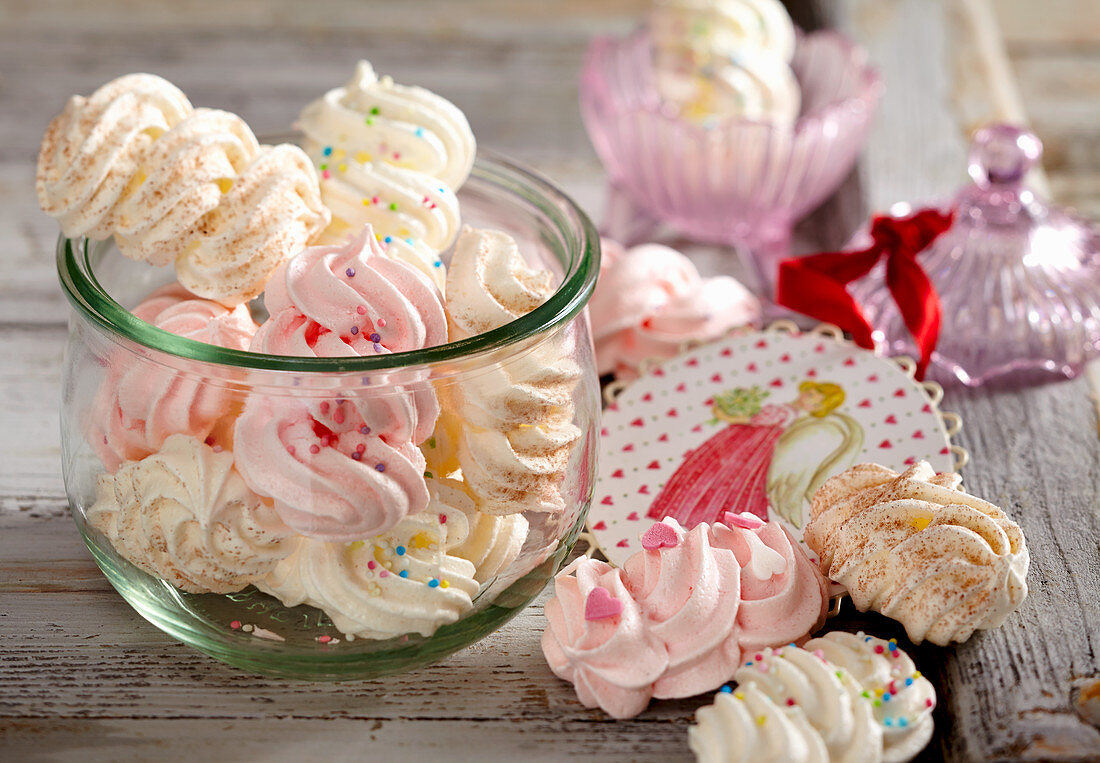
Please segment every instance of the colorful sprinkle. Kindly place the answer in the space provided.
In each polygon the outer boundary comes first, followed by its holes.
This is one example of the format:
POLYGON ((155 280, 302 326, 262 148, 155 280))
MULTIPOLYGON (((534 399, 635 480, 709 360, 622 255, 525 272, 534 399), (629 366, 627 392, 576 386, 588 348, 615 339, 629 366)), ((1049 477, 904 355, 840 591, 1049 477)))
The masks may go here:
POLYGON ((880 654, 884 653, 885 649, 881 644, 880 645, 876 645, 874 649, 875 653, 880 654))
POLYGON ((393 240, 392 236, 387 236, 383 239, 384 243, 388 244, 392 243, 393 240))
POLYGON ((403 556, 406 552, 406 548, 403 546, 397 546, 395 550, 396 552, 399 556, 403 556))
POLYGON ((379 334, 377 332, 373 332, 369 337, 371 341, 376 343, 380 342, 381 338, 379 334))
POLYGON ((360 163, 366 163, 371 161, 372 157, 370 154, 364 151, 358 151, 355 156, 355 160, 360 163))
POLYGON ((922 675, 920 671, 915 671, 912 677, 915 679, 920 679, 922 675))
POLYGON ((331 174, 328 170, 324 170, 322 173, 322 177, 326 180, 331 178, 331 174))
POLYGON ((380 579, 381 578, 386 578, 388 577, 390 573, 389 572, 385 570, 381 570, 379 574, 380 579))
POLYGON ((378 318, 376 322, 379 328, 385 328, 387 324, 385 319, 383 318, 378 318))
POLYGON ((767 720, 765 716, 758 716, 756 719, 756 723, 761 726, 765 725, 766 721, 767 720))
POLYGON ((347 171, 347 164, 345 163, 339 163, 338 168, 339 172, 343 173, 347 171))
POLYGON ((912 685, 914 683, 914 679, 912 678, 906 678, 905 680, 905 684, 907 687, 912 685))
POLYGON ((446 580, 441 580, 440 583, 440 587, 446 589, 444 588, 449 588, 450 583, 446 580))
POLYGON ((893 720, 892 718, 887 716, 883 720, 883 722, 885 726, 889 727, 893 726, 893 720))
POLYGON ((238 620, 233 620, 229 625, 231 629, 236 630, 241 628, 241 622, 238 620))
POLYGON ((375 106, 370 109, 370 114, 375 116, 380 114, 380 110, 379 107, 375 106))
POLYGON ((435 588, 439 586, 439 581, 435 579, 433 579, 428 582, 428 586, 432 588, 435 588))
POLYGON ((447 520, 447 518, 446 514, 439 514, 438 517, 440 524, 446 524, 447 520))
POLYGON ((328 635, 324 635, 317 637, 317 641, 323 644, 326 644, 332 641, 332 637, 328 635))
POLYGON ((358 306, 357 307, 357 314, 362 315, 366 314, 366 309, 364 306, 360 305, 358 306))
POLYGON ((415 136, 418 137, 423 137, 424 133, 424 129, 421 127, 417 127, 414 131, 415 136))
POLYGON ((400 577, 404 578, 408 578, 408 571, 406 570, 402 570, 399 574, 400 577))
POLYGON ((372 126, 374 121, 372 118, 368 117, 365 120, 365 124, 368 126, 372 126))
POLYGON ((729 694, 733 692, 733 690, 731 686, 727 685, 723 685, 720 689, 720 693, 724 693, 729 694))
POLYGON ((358 452, 353 452, 350 456, 353 460, 358 461, 360 461, 362 457, 362 454, 358 452))
POLYGON ((331 156, 333 151, 332 147, 330 146, 325 146, 322 152, 324 156, 331 156))
POLYGON ((898 718, 897 723, 899 727, 905 727, 909 724, 906 718, 898 718))
POLYGON ((353 336, 358 334, 359 332, 359 327, 357 326, 352 326, 350 330, 350 332, 353 336))
POLYGON ((349 267, 345 271, 346 276, 350 278, 354 277, 356 273, 356 272, 353 268, 349 267))
POLYGON ((359 428, 360 435, 361 434, 366 435, 370 435, 371 430, 369 426, 364 425, 359 428))
POLYGON ((438 268, 443 266, 443 264, 441 260, 436 260, 433 264, 434 267, 438 268))
POLYGON ((794 699, 789 697, 786 700, 787 707, 788 706, 794 706, 796 703, 794 699))
POLYGON ((930 707, 929 708, 933 707, 933 701, 930 697, 929 699, 926 699, 926 707, 930 707))
POLYGON ((375 467, 377 471, 382 472, 384 472, 386 467, 384 463, 377 463, 375 467))
POLYGON ((373 347, 376 353, 382 353, 383 349, 382 345, 379 343, 374 343, 373 347))
POLYGON ((320 448, 318 445, 314 444, 312 445, 311 445, 309 449, 310 453, 315 455, 319 453, 320 452, 320 448))
POLYGON ((391 202, 388 208, 392 211, 397 211, 398 206, 396 202, 391 202))
POLYGON ((374 570, 377 564, 373 561, 368 561, 367 566, 368 570, 374 570))
POLYGON ((734 693, 734 697, 739 700, 744 700, 745 696, 743 692, 738 691, 734 693))

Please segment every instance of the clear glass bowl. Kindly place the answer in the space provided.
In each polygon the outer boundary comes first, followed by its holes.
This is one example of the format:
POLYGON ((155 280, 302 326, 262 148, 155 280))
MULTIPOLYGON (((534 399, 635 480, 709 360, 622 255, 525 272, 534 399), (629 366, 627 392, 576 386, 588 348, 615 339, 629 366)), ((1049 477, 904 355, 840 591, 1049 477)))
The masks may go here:
MULTIPOLYGON (((154 289, 174 279, 170 268, 154 268, 125 259, 112 243, 60 238, 57 257, 59 279, 73 307, 64 370, 62 412, 62 453, 64 477, 72 514, 95 560, 115 588, 144 617, 170 635, 225 663, 268 675, 315 680, 366 678, 409 670, 439 660, 492 632, 525 607, 554 575, 569 552, 584 521, 591 498, 599 408, 598 384, 585 307, 599 269, 599 240, 593 226, 578 206, 545 179, 500 160, 479 160, 459 196, 465 224, 502 229, 513 235, 529 263, 553 270, 561 285, 546 303, 512 323, 482 335, 420 351, 352 358, 288 358, 230 350, 176 336, 137 319, 128 311, 154 289), (581 372, 572 393, 573 424, 579 429, 556 485, 560 498, 558 512, 525 511, 530 531, 516 559, 473 590, 473 605, 458 619, 425 636, 412 633, 383 640, 346 639, 322 611, 309 606, 288 607, 252 586, 230 594, 188 593, 137 568, 117 552, 108 538, 86 519, 96 499, 96 481, 106 471, 97 426, 105 414, 104 399, 111 399, 120 374, 186 390, 186 394, 216 400, 232 422, 247 400, 302 401, 316 407, 327 401, 348 400, 381 406, 415 390, 433 389, 445 408, 467 385, 521 371, 538 352, 575 365, 581 372)), ((219 419, 206 443, 225 452, 234 448, 225 419, 219 419)), ((430 442, 445 450, 447 439, 442 434, 430 442)), ((445 459, 428 457, 429 468, 445 459)))
POLYGON ((609 176, 608 212, 601 231, 624 244, 636 243, 650 234, 657 222, 669 223, 689 239, 746 249, 762 285, 773 285, 778 261, 789 254, 792 225, 827 198, 850 171, 864 142, 881 94, 881 78, 867 63, 865 52, 837 32, 823 31, 799 36, 791 65, 802 91, 802 112, 793 127, 731 117, 708 126, 681 118, 664 107, 653 81, 653 52, 649 33, 643 28, 625 39, 596 38, 589 49, 580 80, 581 111, 588 134, 609 176))

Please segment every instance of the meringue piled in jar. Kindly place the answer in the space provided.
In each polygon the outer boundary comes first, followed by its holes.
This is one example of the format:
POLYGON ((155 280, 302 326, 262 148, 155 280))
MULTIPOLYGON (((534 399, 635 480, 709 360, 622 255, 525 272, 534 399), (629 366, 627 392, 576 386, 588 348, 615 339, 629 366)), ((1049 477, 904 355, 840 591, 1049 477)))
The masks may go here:
POLYGON ((462 112, 433 93, 378 78, 364 61, 348 87, 334 90, 302 112, 307 147, 260 147, 239 117, 192 107, 172 85, 150 75, 130 75, 70 104, 48 131, 38 166, 42 207, 62 221, 58 271, 76 310, 67 358, 64 413, 65 474, 73 509, 98 562, 122 594, 156 625, 222 660, 270 673, 320 678, 376 675, 433 661, 492 631, 536 595, 568 552, 589 502, 598 390, 583 307, 598 271, 598 240, 583 213, 546 182, 510 166, 480 162, 473 171, 474 140, 462 112), (251 169, 275 153, 294 161, 268 164, 264 181, 252 185, 251 169), (283 657, 257 657, 256 638, 280 643, 283 657), (179 592, 230 596, 181 598, 179 592), (174 273, 147 267, 173 263, 174 273))

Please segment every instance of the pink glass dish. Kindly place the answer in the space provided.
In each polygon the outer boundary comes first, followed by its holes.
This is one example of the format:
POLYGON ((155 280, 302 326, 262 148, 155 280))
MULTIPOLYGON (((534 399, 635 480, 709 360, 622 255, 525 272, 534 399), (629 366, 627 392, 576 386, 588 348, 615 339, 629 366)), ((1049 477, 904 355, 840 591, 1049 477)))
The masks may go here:
POLYGON ((667 222, 691 239, 748 249, 761 284, 772 285, 778 260, 789 254, 792 224, 825 200, 849 173, 862 146, 881 93, 881 78, 867 65, 864 51, 836 32, 824 31, 799 36, 792 66, 802 90, 802 113, 792 127, 731 117, 706 126, 679 118, 663 105, 653 82, 653 52, 649 34, 644 28, 625 38, 598 37, 590 46, 580 79, 581 111, 588 133, 609 176, 609 198, 603 233, 628 245, 647 237, 659 222, 667 222))
MULTIPOLYGON (((1025 176, 1041 155, 1042 145, 1032 133, 1003 124, 981 129, 972 142, 968 170, 974 182, 961 190, 954 202, 955 221, 918 259, 938 292, 943 311, 942 329, 927 375, 940 382, 977 386, 996 379, 1019 384, 1078 375, 1087 361, 1100 355, 1100 233, 1095 225, 1063 209, 1046 205, 1022 184, 1025 176)), ((875 343, 889 354, 915 354, 914 344, 885 285, 880 267, 852 289, 874 329, 875 343)))

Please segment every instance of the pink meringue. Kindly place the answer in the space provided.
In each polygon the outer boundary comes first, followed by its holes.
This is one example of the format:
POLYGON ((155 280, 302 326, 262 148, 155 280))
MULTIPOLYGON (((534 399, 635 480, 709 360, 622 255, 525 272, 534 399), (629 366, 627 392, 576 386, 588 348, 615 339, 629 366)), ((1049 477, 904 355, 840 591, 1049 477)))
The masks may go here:
MULTIPOLYGON (((415 350, 447 342, 447 328, 441 295, 433 283, 411 266, 385 256, 368 224, 357 237, 340 246, 321 246, 305 249, 277 271, 265 293, 265 304, 271 316, 257 331, 250 349, 256 353, 311 357, 349 357, 415 350)), ((390 442, 422 442, 431 435, 440 409, 434 392, 420 373, 411 372, 385 378, 375 374, 372 387, 352 396, 359 416, 371 431, 390 442)), ((312 416, 336 432, 347 428, 336 399, 311 402, 312 416)))
POLYGON ((615 718, 624 719, 638 715, 648 704, 653 692, 653 685, 666 669, 669 659, 667 651, 657 636, 645 625, 642 613, 623 583, 620 570, 600 561, 580 557, 555 578, 555 595, 546 602, 545 611, 549 624, 542 638, 542 648, 551 669, 557 676, 574 684, 579 700, 587 707, 599 707, 615 718))
POLYGON ((347 406, 346 425, 341 432, 334 432, 312 417, 307 405, 255 394, 248 401, 234 428, 236 465, 247 485, 259 495, 273 499, 275 511, 286 525, 304 536, 330 542, 347 542, 377 535, 390 529, 406 516, 425 510, 429 496, 424 476, 425 460, 418 448, 408 442, 392 444, 373 434, 363 421, 354 417, 354 407, 347 406))
MULTIPOLYGON (((125 461, 142 459, 157 451, 171 434, 186 434, 202 440, 210 434, 216 423, 232 410, 233 398, 230 390, 197 376, 184 375, 151 362, 136 362, 130 353, 116 351, 107 357, 107 374, 92 405, 85 430, 89 442, 108 471, 113 472, 125 461)), ((176 282, 153 292, 132 311, 135 316, 162 329, 186 338, 235 350, 246 350, 257 327, 244 304, 229 308, 218 303, 196 297, 176 282)))
POLYGON ((626 250, 616 242, 603 239, 601 272, 589 308, 600 375, 613 373, 622 378, 634 378, 641 363, 648 358, 672 358, 688 340, 707 341, 718 338, 733 328, 757 322, 761 314, 760 302, 741 284, 729 276, 702 278, 692 261, 676 250, 657 244, 645 244, 626 250))
POLYGON ((775 522, 763 522, 754 515, 747 513, 741 515, 727 514, 726 523, 711 525, 710 539, 714 547, 732 550, 741 568, 741 601, 737 621, 740 632, 739 643, 745 652, 785 643, 798 642, 824 624, 828 607, 828 588, 826 580, 817 567, 797 545, 785 528, 775 522), (746 520, 738 527, 737 518, 746 520))
POLYGON ((629 558, 625 566, 626 586, 643 610, 648 627, 661 640, 669 654, 668 669, 655 683, 653 695, 660 699, 692 696, 715 688, 730 677, 741 663, 737 618, 741 595, 740 584, 741 570, 733 551, 711 546, 708 524, 703 523, 687 533, 672 519, 662 523, 672 531, 676 541, 663 541, 657 548, 648 548, 629 558))
POLYGON ((344 245, 308 247, 278 269, 265 291, 265 305, 272 317, 257 334, 252 350, 270 354, 315 357, 337 357, 409 351, 445 343, 447 339, 446 318, 441 296, 434 284, 413 267, 385 256, 369 224, 344 245))
POLYGON ((824 622, 827 602, 825 579, 782 527, 747 514, 726 514, 727 525, 701 523, 688 532, 672 517, 655 524, 642 536, 643 550, 629 558, 621 572, 601 563, 579 561, 556 576, 555 595, 545 606, 550 628, 543 637, 543 649, 554 673, 577 684, 578 695, 588 707, 597 704, 620 719, 641 712, 649 698, 687 697, 715 689, 730 679, 745 660, 751 660, 760 648, 803 641, 824 622), (594 691, 590 682, 582 687, 575 669, 577 662, 560 642, 577 643, 581 613, 592 609, 610 611, 608 598, 592 591, 601 585, 620 610, 617 635, 621 641, 639 645, 653 638, 665 652, 664 668, 654 677, 654 661, 649 655, 635 664, 635 653, 609 649, 599 652, 598 663, 602 676, 615 675, 613 686, 594 691))

